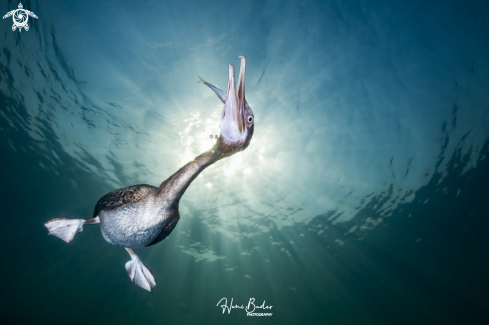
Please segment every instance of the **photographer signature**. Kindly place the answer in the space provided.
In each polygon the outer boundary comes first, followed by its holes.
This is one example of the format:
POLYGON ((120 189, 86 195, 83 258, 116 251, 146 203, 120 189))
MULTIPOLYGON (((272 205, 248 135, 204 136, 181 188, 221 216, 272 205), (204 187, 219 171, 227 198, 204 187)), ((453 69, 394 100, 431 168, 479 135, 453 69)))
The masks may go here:
POLYGON ((231 298, 231 301, 228 307, 228 298, 224 297, 215 305, 221 307, 224 315, 226 309, 229 315, 232 309, 244 309, 248 316, 272 316, 272 313, 260 313, 254 312, 260 310, 262 311, 267 310, 271 310, 273 306, 267 306, 264 300, 261 305, 257 306, 255 303, 255 298, 251 298, 246 306, 237 304, 233 305, 233 298, 231 298), (224 303, 220 305, 221 301, 224 303))

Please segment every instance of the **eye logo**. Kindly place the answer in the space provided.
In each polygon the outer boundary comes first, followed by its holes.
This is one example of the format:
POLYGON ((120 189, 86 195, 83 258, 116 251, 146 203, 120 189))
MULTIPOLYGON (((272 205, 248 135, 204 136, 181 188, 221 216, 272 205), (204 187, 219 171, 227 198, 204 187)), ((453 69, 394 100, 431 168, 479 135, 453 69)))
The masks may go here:
POLYGON ((23 9, 23 6, 20 2, 17 9, 9 12, 3 16, 3 19, 7 18, 11 16, 13 17, 13 21, 12 30, 15 31, 18 27, 19 31, 21 31, 23 27, 27 32, 29 29, 29 27, 27 23, 28 21, 28 16, 30 16, 37 19, 39 17, 32 12, 28 10, 23 9))

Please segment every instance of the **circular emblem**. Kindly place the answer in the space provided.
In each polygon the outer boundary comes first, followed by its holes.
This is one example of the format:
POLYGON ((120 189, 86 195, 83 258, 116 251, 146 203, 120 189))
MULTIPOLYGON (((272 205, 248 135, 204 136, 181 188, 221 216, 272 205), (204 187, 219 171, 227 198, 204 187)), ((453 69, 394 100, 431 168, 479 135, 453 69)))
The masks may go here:
POLYGON ((13 19, 14 23, 18 28, 22 28, 26 25, 28 20, 28 16, 27 12, 23 9, 17 9, 13 15, 13 19))

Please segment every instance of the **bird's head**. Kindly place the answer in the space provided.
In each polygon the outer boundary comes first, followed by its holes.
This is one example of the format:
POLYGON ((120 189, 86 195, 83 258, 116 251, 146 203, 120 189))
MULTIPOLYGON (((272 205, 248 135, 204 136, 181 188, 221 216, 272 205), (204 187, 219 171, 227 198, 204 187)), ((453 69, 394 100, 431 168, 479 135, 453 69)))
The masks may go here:
POLYGON ((240 56, 241 61, 237 92, 235 89, 235 74, 233 65, 229 65, 229 78, 225 105, 221 117, 220 127, 221 135, 218 140, 217 145, 218 152, 221 157, 226 157, 243 150, 247 148, 253 135, 254 127, 254 114, 245 99, 245 73, 246 61, 245 57, 240 56))

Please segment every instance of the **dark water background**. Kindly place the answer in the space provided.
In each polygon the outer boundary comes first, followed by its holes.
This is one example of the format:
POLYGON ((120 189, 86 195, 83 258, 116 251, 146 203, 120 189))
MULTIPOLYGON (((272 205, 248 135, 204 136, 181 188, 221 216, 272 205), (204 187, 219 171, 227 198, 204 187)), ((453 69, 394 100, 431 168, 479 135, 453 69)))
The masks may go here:
MULTIPOLYGON (((489 193, 489 8, 486 2, 386 2, 296 1, 192 2, 31 1, 22 4, 39 16, 39 20, 29 19, 30 31, 12 32, 10 19, 2 20, 0 43, 0 166, 2 290, 0 320, 5 324, 202 324, 207 323, 226 324, 485 324, 489 319, 489 250, 487 197, 489 193), (214 165, 195 180, 181 201, 181 220, 173 233, 159 245, 135 251, 156 276, 157 285, 152 295, 130 283, 123 266, 130 258, 123 249, 105 243, 97 226, 86 226, 70 245, 47 235, 42 223, 58 216, 89 217, 98 198, 116 188, 141 183, 158 184, 203 149, 222 105, 208 90, 195 83, 198 75, 225 87, 228 63, 238 64, 237 55, 247 55, 247 97, 256 115, 256 133, 251 145, 238 159, 214 165), (272 306, 272 317, 249 317, 239 308, 226 315, 216 305, 223 296, 245 305, 251 297, 272 306)), ((0 8, 5 13, 18 7, 16 2, 2 2, 0 8)))

